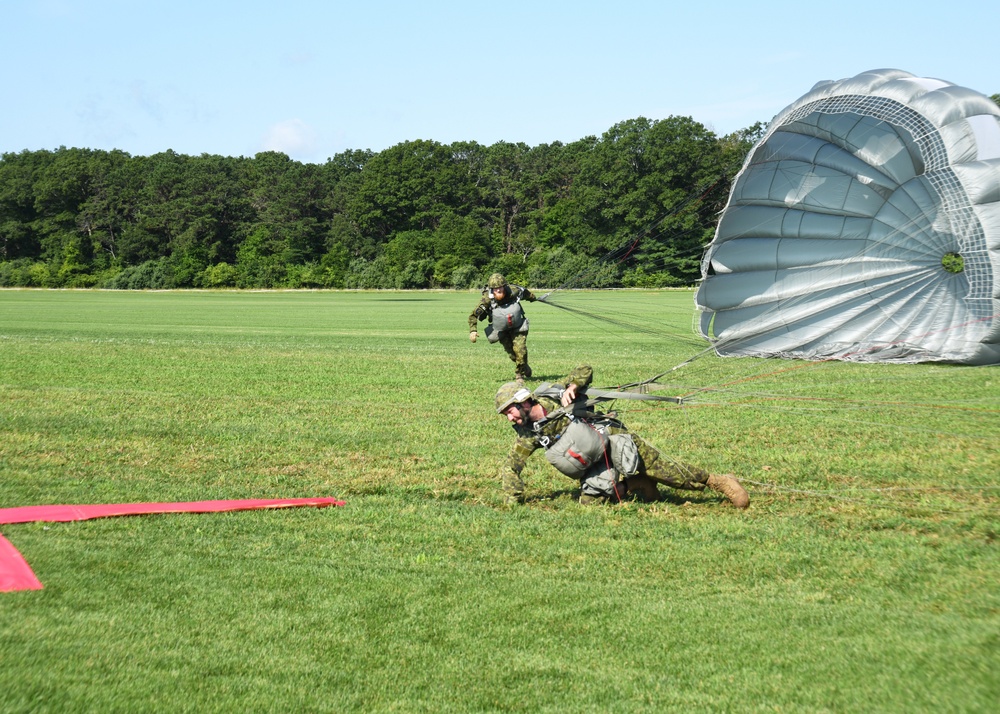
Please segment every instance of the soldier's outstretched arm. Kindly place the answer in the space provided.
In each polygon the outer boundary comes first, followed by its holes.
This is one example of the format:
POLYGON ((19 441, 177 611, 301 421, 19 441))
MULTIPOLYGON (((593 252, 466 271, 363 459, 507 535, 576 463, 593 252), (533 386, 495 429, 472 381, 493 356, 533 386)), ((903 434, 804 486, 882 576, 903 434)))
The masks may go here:
POLYGON ((575 385, 579 388, 585 388, 591 385, 593 374, 593 369, 588 365, 580 365, 572 370, 562 381, 562 384, 567 387, 571 384, 575 385))

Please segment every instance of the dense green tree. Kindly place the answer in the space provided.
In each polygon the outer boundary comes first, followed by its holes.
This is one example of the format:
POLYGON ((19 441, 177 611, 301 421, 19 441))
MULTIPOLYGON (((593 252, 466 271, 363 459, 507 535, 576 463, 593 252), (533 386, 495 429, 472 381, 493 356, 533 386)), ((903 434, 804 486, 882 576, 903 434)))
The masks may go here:
POLYGON ((28 151, 0 156, 0 284, 51 287, 92 285, 130 289, 161 287, 355 287, 384 288, 479 285, 491 271, 500 271, 516 282, 561 284, 573 278, 590 285, 665 285, 689 283, 698 277, 698 261, 735 172, 764 129, 761 123, 720 139, 689 117, 651 121, 641 117, 569 144, 496 143, 488 148, 473 142, 408 141, 380 152, 346 151, 320 164, 302 164, 279 152, 262 152, 253 157, 187 156, 168 151, 146 157, 84 149, 28 151))
POLYGON ((435 229, 443 215, 453 212, 467 216, 474 207, 470 202, 476 194, 475 185, 476 177, 470 174, 468 157, 469 145, 457 154, 453 148, 433 141, 419 140, 399 144, 375 155, 364 167, 360 184, 348 208, 351 216, 363 233, 382 243, 399 231, 435 229))
POLYGON ((279 256, 282 263, 298 265, 317 260, 325 252, 326 240, 329 227, 324 206, 326 198, 332 190, 332 183, 328 182, 329 173, 325 172, 319 166, 294 162, 287 155, 277 152, 264 152, 256 155, 254 161, 249 163, 245 172, 245 180, 254 215, 250 229, 251 233, 261 226, 267 226, 273 246, 270 251, 279 256))
POLYGON ((34 178, 34 227, 41 245, 42 258, 54 264, 62 263, 68 244, 73 244, 69 252, 79 254, 81 246, 77 235, 77 215, 89 194, 96 167, 91 164, 92 152, 88 150, 60 147, 34 178))
POLYGON ((126 228, 134 223, 139 207, 139 194, 135 179, 134 167, 139 163, 123 152, 113 151, 106 155, 103 169, 94 176, 86 199, 80 207, 77 219, 78 228, 91 244, 95 265, 104 268, 119 265, 119 243, 126 228))
POLYGON ((453 279, 453 273, 459 266, 471 264, 475 266, 482 266, 488 261, 492 254, 489 231, 471 216, 460 216, 449 213, 442 216, 437 228, 432 235, 432 256, 434 260, 434 284, 442 286, 451 286, 453 279))
POLYGON ((396 233, 385 245, 382 251, 382 257, 393 270, 398 272, 404 268, 408 262, 434 256, 434 245, 433 232, 429 230, 409 230, 396 233))
POLYGON ((489 212, 490 220, 485 224, 495 237, 496 247, 503 252, 515 252, 516 235, 525 229, 527 215, 534 207, 530 193, 525 191, 524 181, 528 173, 531 149, 523 143, 498 142, 488 148, 484 156, 482 192, 484 209, 489 212))
POLYGON ((343 213, 336 213, 330 218, 325 243, 326 251, 330 252, 336 248, 342 249, 353 258, 373 259, 379 252, 379 242, 369 236, 364 235, 354 221, 347 215, 343 213))
POLYGON ((287 265, 282 259, 283 243, 276 239, 271 227, 260 223, 241 244, 237 252, 236 267, 237 272, 236 285, 241 288, 261 288, 282 286, 286 275, 287 265))
POLYGON ((323 199, 324 222, 326 226, 325 247, 326 252, 343 249, 352 257, 374 258, 377 253, 378 241, 372 237, 364 235, 357 224, 351 217, 348 210, 350 204, 362 183, 362 173, 364 168, 374 155, 370 150, 342 152, 329 159, 322 167, 326 185, 330 187, 328 195, 323 199))
POLYGON ((335 244, 323 255, 319 263, 320 275, 320 287, 335 288, 344 288, 348 268, 350 264, 351 255, 343 245, 335 244))
POLYGON ((521 189, 525 198, 525 205, 531 207, 520 235, 506 250, 520 254, 526 259, 536 248, 549 249, 568 244, 578 248, 595 234, 595 228, 587 223, 582 213, 581 204, 584 194, 579 178, 581 163, 598 143, 597 137, 589 136, 569 144, 556 143, 534 147, 529 154, 521 189))
POLYGON ((723 155, 717 137, 701 124, 684 117, 671 117, 660 122, 640 118, 620 123, 611 128, 581 161, 578 184, 574 185, 575 210, 585 226, 575 242, 579 249, 591 256, 624 251, 614 255, 616 260, 629 260, 621 267, 665 273, 670 277, 666 284, 679 284, 697 279, 699 254, 712 229, 711 219, 698 211, 700 195, 724 179, 723 155))
POLYGON ((35 184, 36 178, 51 161, 51 152, 43 151, 30 152, 26 150, 19 153, 4 153, 0 159, 0 260, 6 261, 21 258, 38 258, 41 254, 41 246, 36 230, 35 184))

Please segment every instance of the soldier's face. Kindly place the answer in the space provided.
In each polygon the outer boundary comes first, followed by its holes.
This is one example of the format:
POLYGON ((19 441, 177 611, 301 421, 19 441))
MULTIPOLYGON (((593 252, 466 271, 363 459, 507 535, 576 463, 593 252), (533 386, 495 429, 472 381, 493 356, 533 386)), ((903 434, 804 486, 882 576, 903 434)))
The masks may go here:
POLYGON ((496 300, 503 300, 505 293, 505 287, 500 287, 498 288, 493 288, 492 290, 493 298, 496 300))
POLYGON ((519 425, 523 424, 526 414, 526 410, 522 404, 512 404, 502 413, 507 417, 509 422, 519 425))

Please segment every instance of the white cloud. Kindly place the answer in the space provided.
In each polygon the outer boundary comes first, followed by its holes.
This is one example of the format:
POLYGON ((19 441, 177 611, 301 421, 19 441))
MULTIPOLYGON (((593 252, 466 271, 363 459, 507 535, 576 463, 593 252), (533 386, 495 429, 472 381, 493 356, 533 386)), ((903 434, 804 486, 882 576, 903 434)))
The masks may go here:
POLYGON ((139 108, 145 114, 156 121, 162 122, 165 116, 165 110, 162 102, 156 92, 149 89, 144 81, 140 80, 135 80, 130 83, 128 90, 130 98, 133 104, 139 108))
POLYGON ((318 135, 314 129, 301 120, 297 119, 288 119, 276 123, 268 129, 262 141, 262 149, 266 151, 280 151, 294 158, 302 159, 311 157, 318 148, 318 135))
POLYGON ((76 113, 79 128, 83 133, 80 139, 86 142, 96 141, 101 146, 108 144, 115 145, 123 140, 133 138, 136 134, 128 121, 125 117, 126 113, 115 109, 99 94, 84 97, 77 108, 76 113))

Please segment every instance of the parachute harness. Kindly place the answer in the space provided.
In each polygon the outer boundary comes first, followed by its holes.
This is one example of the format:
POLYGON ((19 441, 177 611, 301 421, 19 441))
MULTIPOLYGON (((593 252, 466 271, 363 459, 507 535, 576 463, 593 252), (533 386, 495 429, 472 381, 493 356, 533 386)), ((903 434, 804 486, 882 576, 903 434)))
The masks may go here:
MULTIPOLYGON (((597 412, 590 409, 599 403, 621 399, 663 401, 678 404, 684 404, 684 398, 651 394, 644 392, 587 388, 583 392, 588 398, 582 402, 578 401, 547 413, 540 419, 532 423, 531 428, 535 434, 539 444, 548 451, 561 438, 562 434, 551 437, 540 432, 544 426, 551 421, 565 417, 572 423, 581 424, 602 435, 606 435, 607 428, 614 425, 624 429, 624 424, 618 421, 616 412, 597 412)), ((558 399, 565 390, 549 383, 542 383, 531 395, 558 399)), ((623 500, 624 492, 619 489, 621 483, 617 475, 612 479, 611 488, 617 503, 623 500)), ((606 470, 611 470, 613 466, 609 453, 611 448, 610 442, 603 450, 602 456, 606 470)), ((582 465, 586 465, 585 459, 568 448, 566 456, 576 458, 582 465)), ((643 386, 653 379, 627 386, 643 386)))

